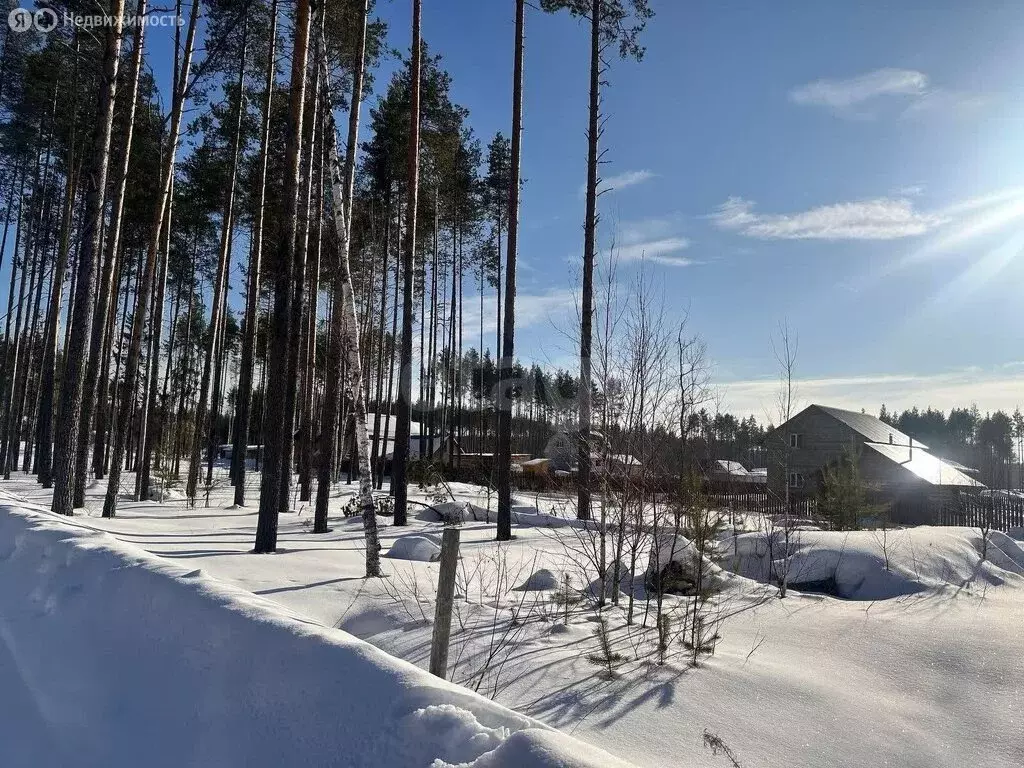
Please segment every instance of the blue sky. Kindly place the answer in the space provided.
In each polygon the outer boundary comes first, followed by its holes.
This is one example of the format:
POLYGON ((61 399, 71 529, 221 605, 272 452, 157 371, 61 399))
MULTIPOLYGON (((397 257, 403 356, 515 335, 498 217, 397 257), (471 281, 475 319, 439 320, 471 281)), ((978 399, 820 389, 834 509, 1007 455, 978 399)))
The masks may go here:
MULTIPOLYGON (((604 95, 604 151, 601 242, 606 249, 614 235, 620 245, 620 278, 627 285, 641 269, 655 282, 674 321, 689 311, 690 329, 706 338, 723 407, 762 418, 771 407, 777 372, 769 338, 784 319, 799 337, 797 368, 801 400, 858 408, 977 405, 985 410, 1024 403, 1024 48, 1019 43, 1024 5, 1018 2, 774 3, 652 0, 656 15, 642 38, 648 50, 642 63, 613 60, 604 95)), ((576 318, 574 291, 581 263, 588 64, 587 28, 565 14, 546 15, 530 7, 527 18, 522 216, 517 347, 520 358, 573 368, 577 363, 564 331, 576 318)), ((453 98, 470 109, 472 127, 485 143, 496 130, 510 131, 513 0, 424 0, 423 35, 453 76, 453 98)), ((408 49, 410 0, 378 0, 377 12, 390 22, 390 45, 408 49)), ((170 77, 160 55, 169 45, 151 34, 151 64, 162 79, 170 77)), ((490 306, 486 308, 486 343, 494 345, 490 306)), ((467 345, 476 339, 477 319, 467 319, 467 345)), ((378 93, 385 87, 391 61, 377 77, 378 93)))
MULTIPOLYGON (((1024 106, 1024 49, 1019 44, 1024 6, 1014 2, 798 3, 653 1, 656 14, 643 38, 648 50, 642 63, 614 61, 605 95, 607 163, 601 173, 616 188, 602 197, 602 244, 615 234, 622 245, 620 271, 623 281, 642 267, 663 290, 667 308, 676 318, 689 308, 691 329, 705 336, 725 406, 762 416, 772 400, 777 368, 768 341, 783 319, 799 336, 798 372, 803 399, 876 410, 883 401, 893 407, 978 403, 982 409, 1013 408, 1024 396, 1024 106)), ((571 365, 571 349, 558 330, 573 314, 571 289, 581 259, 588 51, 586 29, 566 15, 548 16, 528 8, 521 291, 524 297, 518 347, 523 356, 571 365)), ((483 138, 509 125, 512 2, 425 0, 423 34, 454 76, 454 97, 471 109, 472 124, 483 138)), ((378 10, 391 21, 392 44, 408 47, 408 2, 384 0, 378 10)))

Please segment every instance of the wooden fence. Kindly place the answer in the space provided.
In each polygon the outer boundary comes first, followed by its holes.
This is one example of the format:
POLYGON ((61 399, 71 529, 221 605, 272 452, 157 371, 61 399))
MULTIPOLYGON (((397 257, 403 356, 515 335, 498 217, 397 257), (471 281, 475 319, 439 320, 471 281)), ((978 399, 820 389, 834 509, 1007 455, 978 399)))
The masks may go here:
POLYGON ((1024 499, 998 495, 992 496, 982 496, 962 492, 945 500, 938 509, 937 524, 951 526, 986 527, 996 530, 1005 531, 1015 528, 1024 528, 1024 499))
MULTIPOLYGON (((763 485, 755 488, 738 488, 732 491, 706 491, 705 495, 711 505, 730 509, 735 511, 772 516, 784 516, 787 511, 785 498, 769 491, 763 485)), ((788 510, 790 517, 805 519, 816 519, 818 515, 818 503, 816 497, 800 494, 791 494, 788 510)))

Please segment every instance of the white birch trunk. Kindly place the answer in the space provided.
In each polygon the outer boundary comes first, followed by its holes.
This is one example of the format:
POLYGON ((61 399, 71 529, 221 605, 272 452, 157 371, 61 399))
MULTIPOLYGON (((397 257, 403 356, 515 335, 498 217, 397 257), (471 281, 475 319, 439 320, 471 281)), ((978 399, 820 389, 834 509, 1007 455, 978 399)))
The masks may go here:
MULTIPOLYGON (((338 240, 338 272, 336 284, 340 289, 340 295, 335 295, 335 311, 342 312, 345 339, 344 352, 348 377, 347 386, 354 402, 355 430, 359 467, 359 501, 364 527, 366 550, 366 573, 368 577, 380 575, 380 549, 372 491, 372 478, 370 462, 370 443, 368 434, 359 344, 359 325, 350 269, 350 230, 355 167, 355 154, 354 143, 343 169, 338 148, 337 133, 332 111, 328 110, 329 136, 329 154, 333 220, 338 240)), ((354 142, 357 134, 361 96, 359 87, 354 89, 351 105, 349 140, 354 142)), ((321 37, 321 60, 327 92, 331 92, 330 76, 326 63, 326 45, 321 37)), ((360 79, 363 62, 360 56, 356 77, 360 79)))

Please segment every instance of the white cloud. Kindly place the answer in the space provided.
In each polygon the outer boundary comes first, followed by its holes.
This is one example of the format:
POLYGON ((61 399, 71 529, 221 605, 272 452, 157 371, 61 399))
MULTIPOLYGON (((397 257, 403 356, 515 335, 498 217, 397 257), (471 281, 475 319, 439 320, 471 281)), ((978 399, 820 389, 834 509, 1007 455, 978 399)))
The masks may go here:
POLYGON ((617 247, 616 254, 620 262, 638 261, 642 259, 681 266, 686 266, 692 263, 688 259, 683 259, 677 255, 690 246, 690 241, 684 237, 672 237, 664 239, 634 243, 617 247))
POLYGON ((921 235, 945 222, 942 215, 917 211, 910 200, 899 198, 881 198, 819 206, 805 211, 782 214, 766 214, 755 212, 754 203, 739 197, 731 197, 709 216, 719 228, 736 231, 746 236, 762 239, 882 240, 921 235))
MULTIPOLYGON (((621 191, 629 187, 638 185, 656 177, 655 173, 647 169, 641 170, 627 171, 605 179, 600 179, 598 190, 601 193, 616 191, 621 191)), ((581 198, 585 196, 586 192, 586 184, 579 186, 578 194, 581 198)))
POLYGON ((697 262, 682 256, 682 252, 690 248, 691 241, 680 233, 682 219, 676 216, 649 218, 625 222, 618 226, 616 233, 615 253, 619 262, 634 262, 642 259, 648 262, 677 267, 691 266, 697 262))
POLYGON ((616 225, 616 236, 621 244, 629 245, 641 242, 661 239, 674 236, 679 232, 682 226, 682 218, 678 216, 665 216, 663 217, 652 217, 636 220, 621 222, 616 225))
POLYGON ((893 68, 882 68, 861 75, 844 79, 819 79, 794 88, 789 93, 789 100, 799 105, 825 107, 841 117, 857 119, 872 119, 885 103, 901 105, 898 114, 902 119, 937 115, 968 116, 977 112, 988 101, 984 95, 951 89, 932 85, 927 75, 917 70, 893 68))
POLYGON ((792 89, 789 94, 790 100, 797 104, 822 106, 843 110, 882 96, 921 96, 927 93, 929 81, 924 73, 914 70, 890 68, 882 68, 862 75, 845 79, 820 79, 792 89))
MULTIPOLYGON (((1024 402, 1024 382, 1019 375, 1012 375, 1015 365, 1011 363, 988 370, 973 367, 926 375, 906 374, 889 374, 831 377, 797 380, 795 385, 800 401, 799 408, 813 403, 877 413, 883 402, 889 410, 929 406, 945 410, 955 407, 967 407, 976 402, 982 411, 1001 409, 1011 412, 1024 402)), ((773 412, 779 382, 774 377, 724 383, 723 409, 739 414, 753 414, 759 419, 779 421, 773 412)))
POLYGON ((969 117, 985 106, 989 99, 985 95, 937 88, 931 90, 912 101, 901 115, 906 118, 925 117, 938 114, 959 117, 969 117))
MULTIPOLYGON (((532 293, 516 292, 516 332, 530 327, 556 320, 571 311, 575 311, 576 301, 574 293, 568 289, 560 289, 542 293, 532 293)), ((463 335, 468 346, 478 339, 481 329, 481 313, 479 294, 474 297, 467 293, 463 311, 463 335)), ((493 337, 497 328, 496 293, 486 293, 484 297, 483 318, 483 332, 485 336, 485 347, 494 345, 493 337)))
POLYGON ((917 185, 910 185, 899 188, 895 191, 895 195, 899 197, 917 197, 921 195, 925 192, 925 185, 915 184, 917 185))

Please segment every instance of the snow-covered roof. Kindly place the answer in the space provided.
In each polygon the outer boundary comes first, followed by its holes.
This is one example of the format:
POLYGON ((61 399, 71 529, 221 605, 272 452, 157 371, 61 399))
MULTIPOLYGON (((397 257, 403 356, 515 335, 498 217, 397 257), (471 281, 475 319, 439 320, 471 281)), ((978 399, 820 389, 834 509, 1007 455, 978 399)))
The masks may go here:
POLYGON ((882 443, 869 443, 866 446, 899 465, 919 478, 932 485, 939 486, 972 487, 985 487, 982 483, 978 482, 950 464, 929 453, 922 448, 882 443))
MULTIPOLYGON (((380 437, 383 437, 386 430, 390 442, 396 434, 398 421, 397 416, 388 416, 381 413, 380 420, 380 437)), ((367 413, 367 426, 369 437, 373 439, 376 413, 367 413)), ((418 437, 421 433, 422 427, 420 422, 413 420, 410 426, 410 437, 418 437)))
POLYGON ((749 474, 740 462, 728 460, 716 460, 715 464, 718 471, 726 472, 735 475, 745 475, 749 474))

